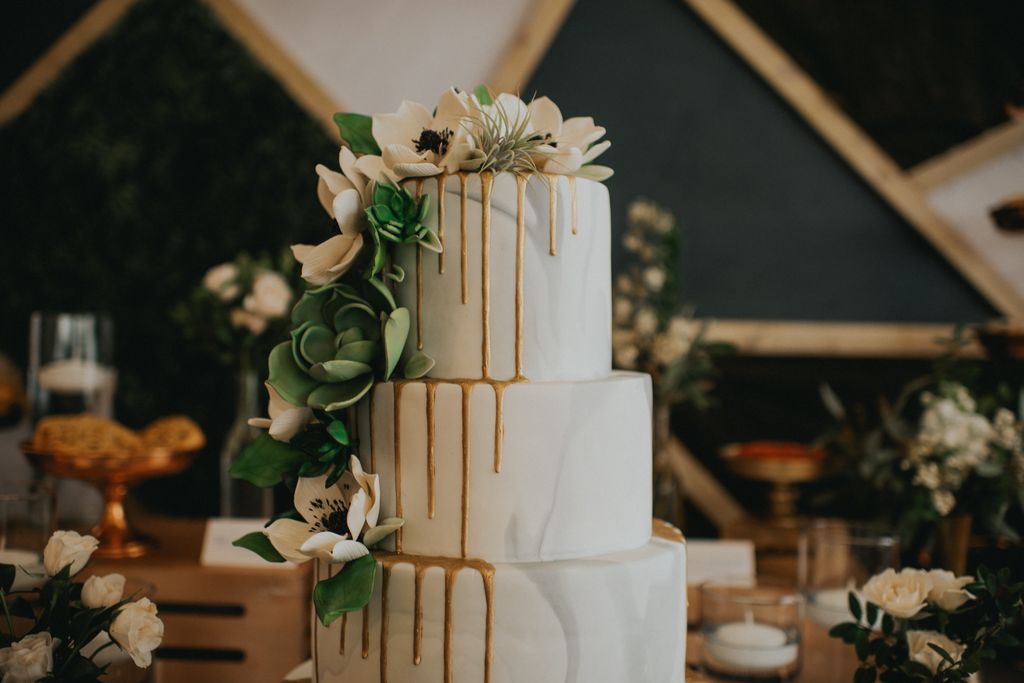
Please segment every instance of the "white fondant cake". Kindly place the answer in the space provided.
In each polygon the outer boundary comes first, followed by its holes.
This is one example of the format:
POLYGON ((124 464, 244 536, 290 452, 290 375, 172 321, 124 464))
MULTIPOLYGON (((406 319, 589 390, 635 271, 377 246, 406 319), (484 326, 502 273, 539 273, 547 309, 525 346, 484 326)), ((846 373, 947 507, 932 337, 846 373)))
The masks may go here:
MULTIPOLYGON (((677 683, 683 679, 685 639, 685 545, 679 533, 663 524, 651 527, 651 394, 649 377, 610 371, 610 222, 607 191, 599 183, 562 176, 523 178, 462 173, 404 183, 432 197, 428 223, 444 243, 443 268, 438 255, 414 246, 400 249, 397 261, 407 276, 396 288, 396 300, 413 313, 407 353, 423 350, 437 361, 427 379, 380 384, 360 407, 356 427, 362 465, 381 476, 381 517, 402 516, 406 524, 377 556, 380 570, 370 605, 325 627, 314 618, 315 680, 321 683, 450 681, 495 683, 614 682, 677 683), (445 187, 442 219, 437 201, 438 187, 445 187)), ((318 561, 317 579, 327 578, 333 565, 318 561)))

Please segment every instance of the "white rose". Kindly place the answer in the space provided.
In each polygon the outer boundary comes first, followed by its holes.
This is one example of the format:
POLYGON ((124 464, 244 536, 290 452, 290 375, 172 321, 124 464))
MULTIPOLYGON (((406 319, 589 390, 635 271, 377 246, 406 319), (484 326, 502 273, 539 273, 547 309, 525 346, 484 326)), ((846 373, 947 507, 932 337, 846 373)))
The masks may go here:
POLYGON ((70 575, 74 575, 83 568, 99 544, 98 540, 92 536, 88 535, 83 536, 74 531, 57 530, 50 538, 44 550, 43 556, 44 568, 49 576, 55 576, 64 568, 70 565, 70 575))
POLYGON ((229 301, 237 297, 240 293, 239 286, 237 282, 238 270, 234 263, 228 262, 213 267, 208 270, 203 279, 203 286, 223 301, 229 301))
POLYGON ((254 278, 251 292, 243 299, 243 308, 249 313, 269 319, 281 318, 288 312, 292 297, 292 291, 284 277, 275 271, 262 270, 254 278))
POLYGON ((974 597, 963 589, 974 580, 972 576, 965 576, 959 577, 947 570, 936 569, 928 572, 932 587, 927 598, 945 611, 955 611, 968 600, 974 597))
POLYGON ((104 576, 90 576, 82 586, 81 599, 84 605, 91 609, 111 607, 122 599, 126 580, 123 575, 115 573, 104 576))
POLYGON ((911 618, 924 608, 932 586, 928 573, 921 570, 911 569, 904 569, 898 573, 891 569, 887 569, 881 573, 872 577, 863 587, 862 594, 866 601, 876 604, 884 611, 895 617, 902 618, 911 618))
POLYGON ((157 616, 157 607, 147 598, 142 598, 136 602, 127 604, 118 612, 109 629, 110 634, 120 648, 129 655, 137 666, 143 668, 148 667, 152 661, 152 653, 161 643, 164 631, 164 624, 157 616))
POLYGON ((933 631, 908 631, 907 636, 908 649, 911 659, 927 667, 933 673, 937 673, 940 664, 945 660, 929 646, 929 643, 939 646, 947 652, 956 663, 961 658, 966 647, 950 639, 941 633, 933 631))
POLYGON ((9 647, 0 649, 0 670, 3 674, 2 683, 34 683, 45 677, 52 670, 53 649, 55 642, 47 631, 26 636, 9 647))
POLYGON ((258 336, 266 330, 267 324, 267 320, 265 317, 251 313, 241 308, 233 308, 230 313, 230 324, 237 329, 246 328, 254 335, 258 336))

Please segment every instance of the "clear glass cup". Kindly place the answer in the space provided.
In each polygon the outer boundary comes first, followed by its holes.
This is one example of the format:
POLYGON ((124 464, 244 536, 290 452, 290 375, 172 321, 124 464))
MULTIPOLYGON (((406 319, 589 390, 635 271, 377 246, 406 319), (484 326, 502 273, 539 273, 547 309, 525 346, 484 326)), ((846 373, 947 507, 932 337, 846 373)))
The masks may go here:
POLYGON ((113 363, 113 324, 106 315, 91 313, 33 312, 30 322, 28 388, 33 424, 46 415, 58 414, 89 413, 112 418, 116 379, 113 363))
POLYGON ((800 587, 806 601, 806 621, 804 634, 807 645, 807 667, 821 673, 823 683, 849 683, 859 663, 852 647, 828 635, 830 629, 840 623, 852 621, 848 595, 852 591, 859 596, 859 590, 870 577, 888 568, 898 569, 900 565, 900 543, 897 534, 889 528, 831 519, 813 520, 804 530, 800 539, 798 572, 800 587))
POLYGON ((34 575, 42 572, 42 552, 54 528, 55 499, 53 489, 45 483, 37 481, 0 480, 0 563, 17 566, 13 591, 27 590, 39 584, 40 580, 34 575))
POLYGON ((797 587, 774 579, 758 577, 716 580, 702 584, 700 589, 702 606, 703 664, 711 673, 735 680, 791 680, 800 671, 802 650, 803 597, 797 587))

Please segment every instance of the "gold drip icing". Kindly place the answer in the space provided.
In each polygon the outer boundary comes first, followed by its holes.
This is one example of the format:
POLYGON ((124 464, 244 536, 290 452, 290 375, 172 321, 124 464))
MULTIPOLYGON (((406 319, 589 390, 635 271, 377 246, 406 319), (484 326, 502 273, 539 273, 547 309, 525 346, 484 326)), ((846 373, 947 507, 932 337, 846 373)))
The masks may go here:
POLYGON ((427 447, 427 478, 428 500, 428 518, 433 519, 435 512, 435 495, 434 488, 436 471, 435 466, 435 404, 437 383, 427 383, 426 388, 427 447))
POLYGON ((494 440, 494 473, 500 473, 502 461, 503 437, 504 432, 503 423, 503 401, 504 391, 510 382, 494 382, 492 385, 494 390, 495 398, 495 417, 494 440))
POLYGON ((446 183, 448 175, 447 171, 443 171, 437 178, 437 195, 438 207, 437 211, 438 221, 438 239, 441 246, 441 250, 438 254, 438 273, 442 275, 445 271, 444 264, 445 217, 445 209, 446 183))
POLYGON ((339 655, 345 655, 345 645, 347 622, 347 613, 343 613, 341 622, 339 644, 339 655))
POLYGON ((423 315, 423 249, 422 245, 417 244, 416 247, 416 316, 417 341, 417 347, 420 351, 424 348, 422 323, 423 315))
POLYGON ((576 187, 576 176, 568 176, 567 178, 569 186, 571 206, 571 235, 577 235, 577 214, 576 187))
POLYGON ((685 539, 681 531, 677 528, 669 523, 659 519, 655 518, 652 521, 652 534, 655 538, 680 543, 685 543, 685 539))
POLYGON ((482 298, 482 378, 490 378, 490 271, 490 241, 489 237, 491 208, 491 193, 494 177, 493 173, 483 173, 481 177, 481 201, 482 205, 481 228, 481 237, 482 243, 481 254, 482 298))
POLYGON ((382 584, 382 596, 380 680, 384 683, 387 679, 387 644, 389 621, 388 591, 392 567, 398 564, 408 564, 414 567, 414 624, 413 661, 417 666, 423 660, 421 651, 423 626, 422 585, 423 577, 428 569, 437 567, 443 570, 445 581, 444 634, 443 646, 444 680, 450 683, 453 677, 452 657, 454 637, 453 608, 455 580, 460 571, 467 568, 477 571, 482 579, 486 603, 485 624, 485 643, 484 682, 490 683, 493 655, 493 589, 495 568, 482 560, 381 552, 374 555, 383 567, 382 584))
POLYGON ((369 655, 370 642, 369 637, 369 605, 363 606, 362 615, 362 648, 361 655, 363 659, 367 659, 369 655))
POLYGON ((461 284, 462 304, 468 304, 468 254, 467 231, 467 210, 468 188, 468 174, 465 172, 459 172, 460 186, 460 222, 461 244, 461 284))
POLYGON ((523 307, 523 284, 525 240, 525 227, 524 204, 526 183, 527 179, 522 176, 517 176, 517 218, 515 276, 515 345, 515 379, 522 379, 523 307))
POLYGON ((547 177, 549 192, 549 249, 551 257, 556 255, 556 234, 557 200, 557 175, 548 174, 547 177))
POLYGON ((381 603, 381 625, 380 648, 380 679, 381 683, 386 683, 387 679, 387 650, 389 619, 388 598, 388 591, 391 573, 391 566, 387 564, 382 564, 381 603))
MULTIPOLYGON (((400 519, 403 515, 401 491, 401 445, 400 440, 401 410, 401 395, 405 382, 393 382, 393 399, 394 435, 393 439, 395 491, 395 513, 400 519)), ((395 547, 397 552, 401 552, 402 546, 402 529, 398 528, 395 533, 395 547)))
POLYGON ((464 383, 461 385, 462 399, 462 425, 463 429, 462 440, 462 472, 463 478, 462 482, 461 503, 462 520, 461 529, 461 554, 464 559, 468 553, 469 495, 470 434, 470 398, 474 384, 464 383))

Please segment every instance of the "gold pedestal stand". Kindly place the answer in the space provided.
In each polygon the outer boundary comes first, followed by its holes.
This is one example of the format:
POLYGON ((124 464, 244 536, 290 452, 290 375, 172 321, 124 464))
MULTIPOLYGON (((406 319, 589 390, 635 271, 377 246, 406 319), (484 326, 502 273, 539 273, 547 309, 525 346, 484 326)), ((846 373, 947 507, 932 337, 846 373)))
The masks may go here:
POLYGON ((155 541, 133 530, 125 512, 124 501, 130 488, 143 480, 177 473, 187 468, 196 454, 205 444, 205 438, 196 424, 184 416, 159 419, 137 434, 112 421, 89 415, 47 417, 40 421, 33 439, 22 444, 23 451, 32 464, 49 475, 77 479, 91 483, 99 489, 104 499, 104 508, 99 523, 89 532, 101 542, 95 553, 96 557, 116 559, 141 557, 155 547, 155 541))

